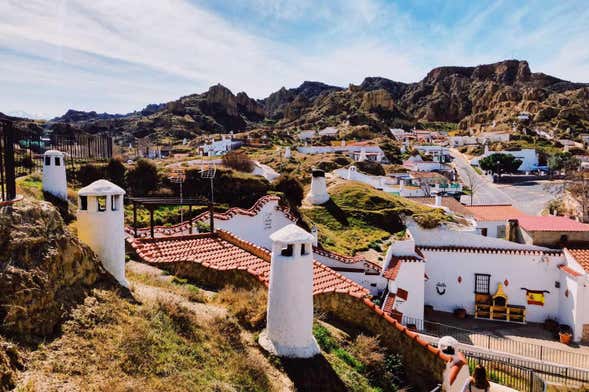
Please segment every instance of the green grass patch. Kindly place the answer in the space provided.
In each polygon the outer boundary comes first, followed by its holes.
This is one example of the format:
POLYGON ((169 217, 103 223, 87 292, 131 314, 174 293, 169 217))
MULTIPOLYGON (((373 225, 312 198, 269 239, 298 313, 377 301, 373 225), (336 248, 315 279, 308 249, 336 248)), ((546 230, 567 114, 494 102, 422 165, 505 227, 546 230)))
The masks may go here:
POLYGON ((401 197, 376 190, 368 185, 354 182, 346 182, 330 187, 331 200, 321 206, 305 207, 300 209, 304 220, 309 226, 316 225, 319 230, 320 241, 326 249, 345 254, 352 255, 359 251, 363 251, 371 248, 377 250, 382 249, 381 242, 392 235, 405 229, 401 219, 402 215, 413 217, 417 223, 427 228, 431 228, 452 219, 441 210, 430 208, 401 197))

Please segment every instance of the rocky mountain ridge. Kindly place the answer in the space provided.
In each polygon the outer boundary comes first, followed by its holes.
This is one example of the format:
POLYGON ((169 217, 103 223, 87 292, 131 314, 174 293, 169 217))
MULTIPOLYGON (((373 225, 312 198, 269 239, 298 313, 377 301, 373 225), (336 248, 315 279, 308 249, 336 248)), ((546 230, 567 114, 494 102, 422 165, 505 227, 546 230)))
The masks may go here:
POLYGON ((580 132, 589 127, 589 84, 568 82, 542 73, 532 73, 527 61, 507 60, 501 62, 470 67, 439 67, 432 70, 419 82, 403 83, 380 77, 368 77, 359 85, 349 85, 347 89, 318 82, 305 81, 297 88, 283 88, 260 100, 252 99, 244 92, 235 94, 220 84, 213 86, 205 93, 186 96, 166 104, 152 105, 141 111, 123 115, 113 115, 68 111, 65 116, 52 120, 54 124, 67 123, 89 133, 105 132, 132 137, 158 136, 193 137, 200 134, 236 132, 256 128, 284 129, 289 128, 309 128, 329 126, 369 126, 373 131, 384 132, 389 128, 398 126, 409 127, 421 122, 442 122, 457 123, 461 129, 487 129, 494 124, 509 130, 517 116, 522 111, 531 113, 532 119, 528 126, 565 130, 570 127, 575 132, 580 132))

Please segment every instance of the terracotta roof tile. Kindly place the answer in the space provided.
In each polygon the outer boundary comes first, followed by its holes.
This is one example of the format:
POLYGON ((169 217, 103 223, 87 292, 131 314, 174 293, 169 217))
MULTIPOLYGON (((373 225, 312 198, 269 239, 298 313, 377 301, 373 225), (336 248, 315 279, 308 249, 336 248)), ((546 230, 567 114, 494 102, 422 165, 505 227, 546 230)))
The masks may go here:
MULTIPOLYGON (((207 267, 220 270, 244 269, 256 275, 263 282, 268 286, 270 267, 270 252, 246 241, 240 239, 225 231, 218 230, 216 236, 208 233, 188 236, 178 236, 150 239, 136 239, 132 243, 140 257, 148 263, 158 263, 195 262, 207 267)), ((314 293, 335 292, 342 292, 365 296, 369 294, 367 289, 314 260, 314 293)))
POLYGON ((476 220, 481 221, 505 221, 509 219, 513 219, 528 216, 524 213, 511 205, 474 205, 472 206, 465 206, 475 218, 476 220))
POLYGON ((387 314, 391 314, 392 310, 393 312, 393 307, 395 299, 395 294, 391 293, 389 293, 386 298, 384 302, 382 307, 383 311, 387 314))
POLYGON ((518 218, 519 226, 528 231, 543 231, 566 232, 585 232, 589 231, 589 224, 584 224, 568 218, 567 217, 553 216, 523 216, 518 218))
POLYGON ((557 256, 562 254, 562 250, 546 250, 524 249, 513 249, 491 248, 474 247, 456 246, 419 246, 420 251, 431 251, 452 252, 475 253, 498 253, 502 254, 525 255, 546 255, 557 256))
MULTIPOLYGON (((565 248, 565 252, 568 252, 581 266, 585 272, 589 273, 589 249, 573 248, 565 248)), ((572 270, 570 267, 562 266, 560 267, 567 273, 569 269, 577 273, 579 272, 572 270)))
POLYGON ((392 256, 391 260, 387 269, 383 274, 384 277, 390 280, 395 280, 401 268, 402 263, 407 262, 422 262, 423 260, 422 258, 415 256, 392 256))

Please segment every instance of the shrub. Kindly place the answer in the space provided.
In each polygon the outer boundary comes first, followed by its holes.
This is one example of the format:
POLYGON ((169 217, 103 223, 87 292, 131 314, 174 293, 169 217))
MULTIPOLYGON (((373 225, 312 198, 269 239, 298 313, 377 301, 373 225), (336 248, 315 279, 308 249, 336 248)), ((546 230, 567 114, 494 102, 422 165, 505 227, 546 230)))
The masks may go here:
POLYGON ((223 156, 222 161, 223 165, 229 168, 239 171, 243 172, 250 173, 254 170, 255 165, 253 161, 243 152, 239 151, 231 151, 223 156))
POLYGON ((129 189, 132 195, 137 196, 144 196, 156 190, 160 182, 160 178, 156 166, 152 161, 145 159, 139 159, 134 167, 127 172, 127 178, 126 178, 129 189))
POLYGON ((338 345, 336 341, 325 327, 319 324, 315 324, 313 327, 313 334, 317 341, 317 342, 322 350, 328 353, 338 347, 338 345))
POLYGON ((120 159, 111 158, 108 163, 106 169, 106 173, 109 180, 120 187, 125 188, 126 184, 125 180, 126 168, 120 159))
POLYGON ((104 166, 100 166, 95 164, 83 164, 78 170, 76 174, 76 178, 82 187, 88 185, 97 180, 104 178, 104 166))
POLYGON ((283 193, 291 206, 296 207, 300 206, 304 197, 304 190, 303 186, 299 180, 295 177, 290 175, 282 175, 274 181, 273 186, 275 190, 283 193))
POLYGON ((385 357, 382 347, 377 337, 371 337, 361 334, 356 337, 350 347, 350 352, 367 368, 373 368, 382 363, 385 357))
POLYGON ((381 164, 377 162, 366 160, 364 161, 358 162, 355 164, 359 170, 367 174, 382 176, 385 175, 385 171, 381 164))

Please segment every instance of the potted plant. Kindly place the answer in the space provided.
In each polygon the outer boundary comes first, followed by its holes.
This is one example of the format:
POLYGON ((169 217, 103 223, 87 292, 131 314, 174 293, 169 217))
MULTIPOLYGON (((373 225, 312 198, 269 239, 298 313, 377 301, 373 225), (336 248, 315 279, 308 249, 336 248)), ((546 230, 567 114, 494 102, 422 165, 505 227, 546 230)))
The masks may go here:
POLYGON ((466 317, 466 309, 462 307, 457 307, 456 309, 455 307, 453 314, 454 312, 455 317, 459 318, 460 319, 465 319, 466 317))
POLYGON ((560 325, 559 335, 559 339, 561 343, 569 345, 572 339, 572 331, 569 325, 560 325))

